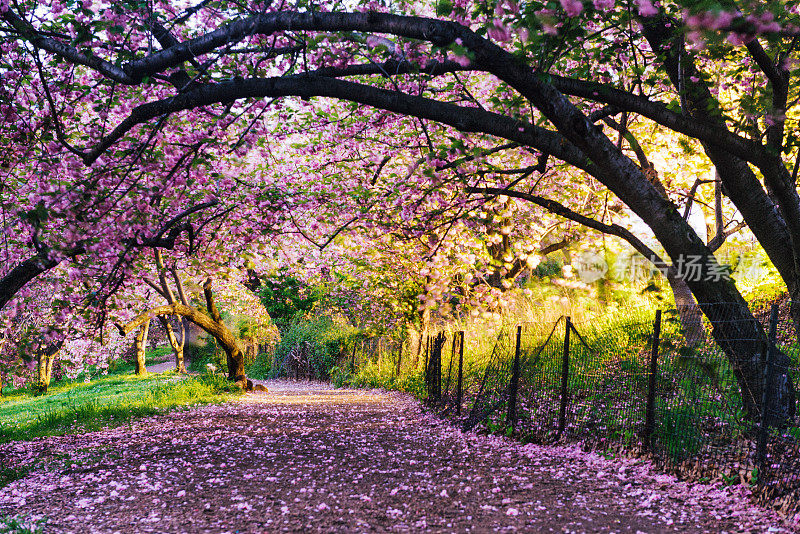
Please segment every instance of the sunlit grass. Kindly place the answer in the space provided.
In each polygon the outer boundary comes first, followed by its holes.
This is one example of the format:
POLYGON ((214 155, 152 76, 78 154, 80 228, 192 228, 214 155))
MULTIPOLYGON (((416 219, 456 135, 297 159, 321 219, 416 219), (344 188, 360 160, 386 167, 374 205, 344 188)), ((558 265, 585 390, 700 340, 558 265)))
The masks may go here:
POLYGON ((239 389, 222 377, 213 375, 189 376, 164 373, 145 377, 129 376, 109 376, 86 383, 72 383, 52 388, 47 395, 37 396, 17 391, 0 405, 0 442, 32 439, 37 437, 91 431, 127 423, 133 418, 157 414, 176 407, 225 401, 239 389))

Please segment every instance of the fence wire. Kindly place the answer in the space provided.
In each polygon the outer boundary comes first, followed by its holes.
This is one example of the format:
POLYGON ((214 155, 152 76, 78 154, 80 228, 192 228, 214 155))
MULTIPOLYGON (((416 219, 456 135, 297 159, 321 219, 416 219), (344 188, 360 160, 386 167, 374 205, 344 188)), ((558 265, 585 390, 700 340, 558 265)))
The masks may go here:
POLYGON ((716 305, 699 308, 669 309, 659 312, 631 312, 606 321, 575 323, 564 317, 549 325, 535 324, 505 325, 499 332, 490 353, 476 359, 483 361, 481 370, 462 368, 459 333, 431 339, 426 357, 426 383, 430 401, 468 430, 483 424, 489 431, 507 430, 526 441, 540 443, 563 441, 580 442, 587 448, 648 453, 663 469, 696 478, 748 484, 757 489, 760 499, 795 509, 800 498, 800 423, 796 411, 800 348, 795 327, 788 313, 756 313, 754 322, 749 311, 738 305, 716 305))

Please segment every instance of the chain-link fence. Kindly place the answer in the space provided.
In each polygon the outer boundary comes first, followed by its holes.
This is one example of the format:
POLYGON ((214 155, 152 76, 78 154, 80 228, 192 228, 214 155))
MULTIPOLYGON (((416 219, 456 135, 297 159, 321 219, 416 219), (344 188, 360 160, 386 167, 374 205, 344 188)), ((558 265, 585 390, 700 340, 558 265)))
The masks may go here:
POLYGON ((700 308, 636 311, 609 320, 574 323, 566 316, 549 325, 531 324, 503 326, 490 353, 468 358, 482 361, 482 369, 468 368, 463 351, 470 332, 440 333, 430 337, 425 344, 425 385, 429 401, 468 430, 482 424, 492 431, 506 431, 528 442, 547 443, 563 440, 580 442, 588 448, 619 449, 647 453, 668 470, 702 479, 751 484, 763 499, 795 507, 800 491, 800 426, 795 409, 800 372, 797 333, 788 313, 779 314, 777 309, 754 316, 738 305, 704 306, 700 308))

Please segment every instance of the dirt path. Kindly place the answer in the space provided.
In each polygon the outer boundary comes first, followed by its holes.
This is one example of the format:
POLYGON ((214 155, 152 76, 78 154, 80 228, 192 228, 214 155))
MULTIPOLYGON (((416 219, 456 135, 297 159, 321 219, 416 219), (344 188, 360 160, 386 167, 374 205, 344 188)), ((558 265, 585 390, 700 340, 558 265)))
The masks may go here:
POLYGON ((271 381, 268 394, 248 394, 241 402, 197 408, 142 420, 134 425, 91 434, 0 445, 0 453, 19 463, 38 461, 40 465, 25 477, 0 490, 0 514, 47 515, 51 532, 510 532, 768 532, 791 532, 791 528, 771 512, 749 505, 741 492, 676 482, 670 477, 651 473, 647 466, 626 460, 608 460, 573 448, 525 446, 502 439, 463 434, 425 413, 409 397, 377 391, 335 390, 323 385, 271 381))
POLYGON ((146 368, 149 373, 160 373, 171 370, 175 369, 176 365, 174 359, 147 366, 146 368))

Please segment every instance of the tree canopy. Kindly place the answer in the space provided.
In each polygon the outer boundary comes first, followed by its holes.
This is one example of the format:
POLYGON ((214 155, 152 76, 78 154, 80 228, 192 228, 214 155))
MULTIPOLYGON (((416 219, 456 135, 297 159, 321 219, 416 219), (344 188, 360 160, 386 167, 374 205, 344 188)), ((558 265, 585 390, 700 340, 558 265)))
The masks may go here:
MULTIPOLYGON (((732 280, 725 276, 711 244, 700 238, 680 210, 704 185, 666 184, 647 152, 665 138, 714 167, 720 189, 758 240, 783 279, 792 298, 794 320, 800 324, 800 201, 796 189, 798 3, 783 1, 753 3, 563 0, 559 2, 303 3, 200 1, 190 5, 165 0, 151 4, 132 2, 4 2, 0 7, 2 46, 2 105, 4 257, 0 297, 3 306, 45 271, 67 259, 97 282, 92 290, 99 304, 126 282, 137 254, 148 248, 173 248, 186 255, 235 256, 266 235, 300 231, 320 245, 347 228, 392 230, 398 237, 424 238, 436 250, 451 223, 474 227, 503 217, 470 209, 500 196, 516 198, 586 226, 625 238, 657 265, 676 269, 715 327, 713 334, 736 364, 750 413, 760 404, 762 356, 736 340, 765 337, 732 280), (650 247, 613 216, 622 209, 647 224, 664 253, 650 247), (737 304, 734 321, 723 321, 719 311, 719 304, 737 304)), ((794 411, 791 381, 786 380, 780 402, 784 415, 794 411)), ((508 276, 515 259, 496 247, 508 276)))

